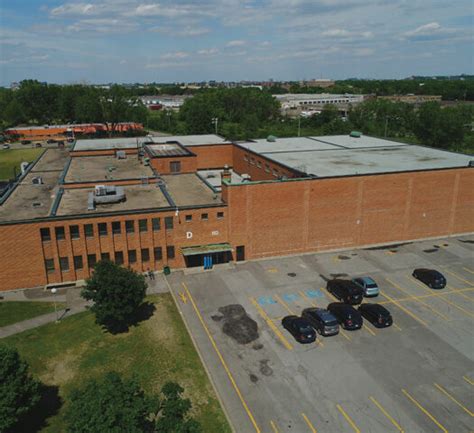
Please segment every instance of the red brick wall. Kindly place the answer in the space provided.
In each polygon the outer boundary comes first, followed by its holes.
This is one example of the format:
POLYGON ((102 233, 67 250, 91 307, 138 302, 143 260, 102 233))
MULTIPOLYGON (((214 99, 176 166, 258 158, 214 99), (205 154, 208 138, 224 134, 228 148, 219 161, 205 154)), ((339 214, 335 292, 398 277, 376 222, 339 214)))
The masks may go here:
POLYGON ((224 144, 222 145, 213 145, 191 146, 187 148, 197 155, 197 169, 201 169, 222 168, 226 165, 233 167, 233 149, 234 145, 230 144, 224 144))
POLYGON ((127 251, 135 249, 137 254, 137 263, 129 265, 139 272, 149 270, 160 270, 165 265, 177 268, 186 266, 180 250, 181 247, 224 242, 228 242, 227 221, 227 207, 214 207, 199 210, 181 211, 177 217, 172 211, 101 218, 88 218, 65 221, 10 225, 0 226, 0 290, 8 290, 38 286, 86 278, 90 275, 87 263, 87 254, 95 254, 98 261, 101 253, 109 252, 112 260, 116 251, 122 251, 124 255, 124 265, 129 266, 127 251), (75 272, 73 264, 73 255, 83 255, 83 269, 75 272), (55 240, 54 229, 57 225, 65 227, 65 240, 55 240), (41 227, 50 227, 51 241, 41 242, 40 231, 41 227), (59 257, 68 257, 70 270, 66 272, 59 271, 59 257), (69 225, 79 225, 80 239, 71 240, 69 230, 69 225), (83 225, 92 223, 94 227, 94 238, 85 238, 83 225), (98 222, 107 222, 108 236, 99 237, 98 222), (153 256, 153 247, 162 247, 163 259, 155 263, 153 256), (55 272, 46 273, 44 260, 54 258, 55 272), (135 220, 135 233, 125 233, 125 220, 135 220), (149 248, 150 262, 141 262, 140 252, 141 248, 149 248), (139 233, 138 219, 148 219, 148 231, 139 233), (166 253, 166 245, 175 245, 175 258, 167 260, 166 253), (160 217, 161 227, 159 231, 152 231, 151 218, 160 217), (173 216, 174 229, 165 231, 165 216, 173 216), (112 221, 121 221, 121 234, 112 234, 112 221), (208 213, 208 221, 201 220, 201 213, 208 213), (193 215, 192 222, 185 222, 185 215, 193 215), (224 212, 224 218, 218 220, 216 212, 224 212), (188 232, 193 234, 189 237, 188 232))
POLYGON ((285 176, 289 178, 294 178, 296 172, 275 162, 269 160, 263 156, 256 154, 238 146, 233 146, 233 167, 234 171, 240 174, 250 174, 252 181, 273 180, 277 179, 280 176, 285 176))
POLYGON ((181 169, 180 173, 192 173, 196 172, 197 168, 197 160, 196 156, 187 156, 185 157, 166 157, 150 158, 150 163, 153 168, 160 174, 170 174, 170 163, 177 161, 181 162, 181 169))
POLYGON ((459 169, 425 172, 267 183, 233 186, 223 186, 223 196, 229 207, 229 226, 230 240, 233 246, 245 245, 248 259, 304 252, 342 248, 472 232, 474 228, 474 169, 459 169))

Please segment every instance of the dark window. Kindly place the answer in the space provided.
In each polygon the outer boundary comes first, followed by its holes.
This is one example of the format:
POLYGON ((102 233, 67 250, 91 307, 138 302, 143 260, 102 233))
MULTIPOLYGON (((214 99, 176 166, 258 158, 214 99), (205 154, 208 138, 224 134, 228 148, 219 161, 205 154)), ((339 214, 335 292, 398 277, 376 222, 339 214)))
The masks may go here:
POLYGON ((208 220, 208 213, 204 213, 202 214, 201 215, 201 220, 208 220))
POLYGON ((251 165, 255 165, 255 158, 253 157, 250 158, 250 163, 251 165))
POLYGON ((139 222, 139 232, 147 232, 148 230, 147 220, 145 219, 140 219, 139 222))
POLYGON ((99 223, 98 226, 99 235, 102 236, 107 236, 107 224, 105 223, 99 223))
POLYGON ((51 236, 50 229, 48 228, 41 228, 40 230, 41 238, 43 242, 49 241, 51 240, 51 236))
POLYGON ((57 240, 61 240, 65 239, 65 232, 64 227, 55 227, 55 232, 56 238, 57 240))
POLYGON ((79 226, 77 225, 73 225, 71 226, 70 227, 70 233, 71 239, 79 239, 80 235, 79 230, 79 226))
POLYGON ((168 231, 169 230, 173 229, 173 217, 165 217, 165 227, 168 231))
POLYGON ((114 260, 116 264, 121 265, 125 262, 124 261, 123 252, 121 251, 116 251, 114 255, 114 260))
POLYGON ((74 263, 74 268, 75 270, 82 269, 83 267, 83 257, 79 255, 80 256, 75 256, 73 257, 74 263))
POLYGON ((101 260, 110 260, 110 253, 106 252, 107 253, 101 253, 101 260))
POLYGON ((257 167, 260 168, 261 168, 261 163, 258 159, 257 161, 257 167))
POLYGON ((86 238, 90 238, 94 236, 93 224, 85 224, 84 227, 85 236, 86 238))
POLYGON ((89 268, 93 268, 95 265, 97 261, 96 256, 96 254, 88 254, 87 256, 87 260, 88 266, 89 268))
POLYGON ((270 168, 269 164, 265 164, 265 170, 268 174, 270 172, 270 168))
POLYGON ((237 261, 241 261, 245 260, 245 246, 237 246, 236 249, 236 259, 237 261))
POLYGON ((147 248, 142 248, 141 251, 141 256, 142 262, 148 262, 150 260, 149 249, 147 248))
POLYGON ((134 221, 132 220, 127 220, 126 222, 125 220, 126 232, 129 233, 134 233, 134 221))
POLYGON ((160 247, 155 247, 154 250, 154 257, 155 261, 161 261, 162 259, 162 248, 160 247))
POLYGON ((245 153, 243 159, 246 161, 248 161, 248 155, 246 154, 245 153))
POLYGON ((192 215, 186 215, 185 217, 185 221, 188 222, 192 221, 192 215))
POLYGON ((45 267, 47 272, 49 273, 54 272, 55 268, 54 263, 54 259, 46 259, 45 262, 45 267))
POLYGON ((179 173, 181 170, 181 162, 179 161, 174 161, 170 162, 170 172, 173 173, 179 173))
POLYGON ((137 259, 137 257, 136 250, 128 250, 128 259, 129 263, 136 263, 137 259))
POLYGON ((68 257, 60 257, 59 259, 60 265, 60 269, 62 272, 69 271, 69 262, 68 257))
POLYGON ((167 246, 167 258, 170 259, 174 259, 175 257, 175 247, 173 246, 167 246))
POLYGON ((112 233, 115 234, 120 234, 121 232, 121 222, 117 221, 116 222, 112 222, 112 233))
POLYGON ((152 218, 152 230, 155 231, 159 231, 161 228, 160 222, 160 218, 152 218))

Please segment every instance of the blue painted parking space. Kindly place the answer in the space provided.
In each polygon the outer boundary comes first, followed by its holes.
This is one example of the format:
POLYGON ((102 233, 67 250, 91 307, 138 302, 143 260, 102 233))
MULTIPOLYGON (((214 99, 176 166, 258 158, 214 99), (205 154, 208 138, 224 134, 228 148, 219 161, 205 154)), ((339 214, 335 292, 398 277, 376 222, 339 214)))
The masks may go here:
POLYGON ((304 293, 310 298, 320 298, 324 297, 323 293, 319 290, 308 290, 304 293))
POLYGON ((286 302, 287 302, 291 303, 296 301, 299 297, 297 294, 291 293, 289 294, 284 294, 282 295, 282 299, 286 302))
POLYGON ((257 299, 258 304, 262 306, 265 305, 270 305, 275 304, 278 302, 275 300, 270 296, 262 296, 257 299))

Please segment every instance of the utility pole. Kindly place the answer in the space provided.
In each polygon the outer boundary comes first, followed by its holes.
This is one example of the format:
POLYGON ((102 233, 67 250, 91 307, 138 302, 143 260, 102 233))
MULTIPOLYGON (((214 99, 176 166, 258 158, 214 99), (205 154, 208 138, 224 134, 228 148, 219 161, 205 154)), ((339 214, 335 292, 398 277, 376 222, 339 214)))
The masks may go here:
POLYGON ((218 118, 216 117, 214 118, 212 118, 212 122, 215 126, 215 133, 217 136, 218 132, 218 118))
POLYGON ((385 121, 385 128, 384 135, 385 139, 387 137, 388 121, 388 116, 386 116, 385 121))
POLYGON ((298 137, 300 137, 301 131, 301 117, 302 116, 298 115, 298 134, 297 132, 298 137))

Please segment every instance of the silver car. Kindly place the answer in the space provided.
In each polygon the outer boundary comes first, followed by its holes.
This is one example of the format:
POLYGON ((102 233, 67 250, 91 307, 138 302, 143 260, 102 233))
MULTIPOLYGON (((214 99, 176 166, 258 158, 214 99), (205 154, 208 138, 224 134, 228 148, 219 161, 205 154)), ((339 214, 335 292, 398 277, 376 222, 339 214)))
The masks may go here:
POLYGON ((366 297, 370 297, 377 296, 379 293, 379 288, 376 282, 370 277, 360 277, 352 280, 352 281, 363 289, 365 298, 366 297))

